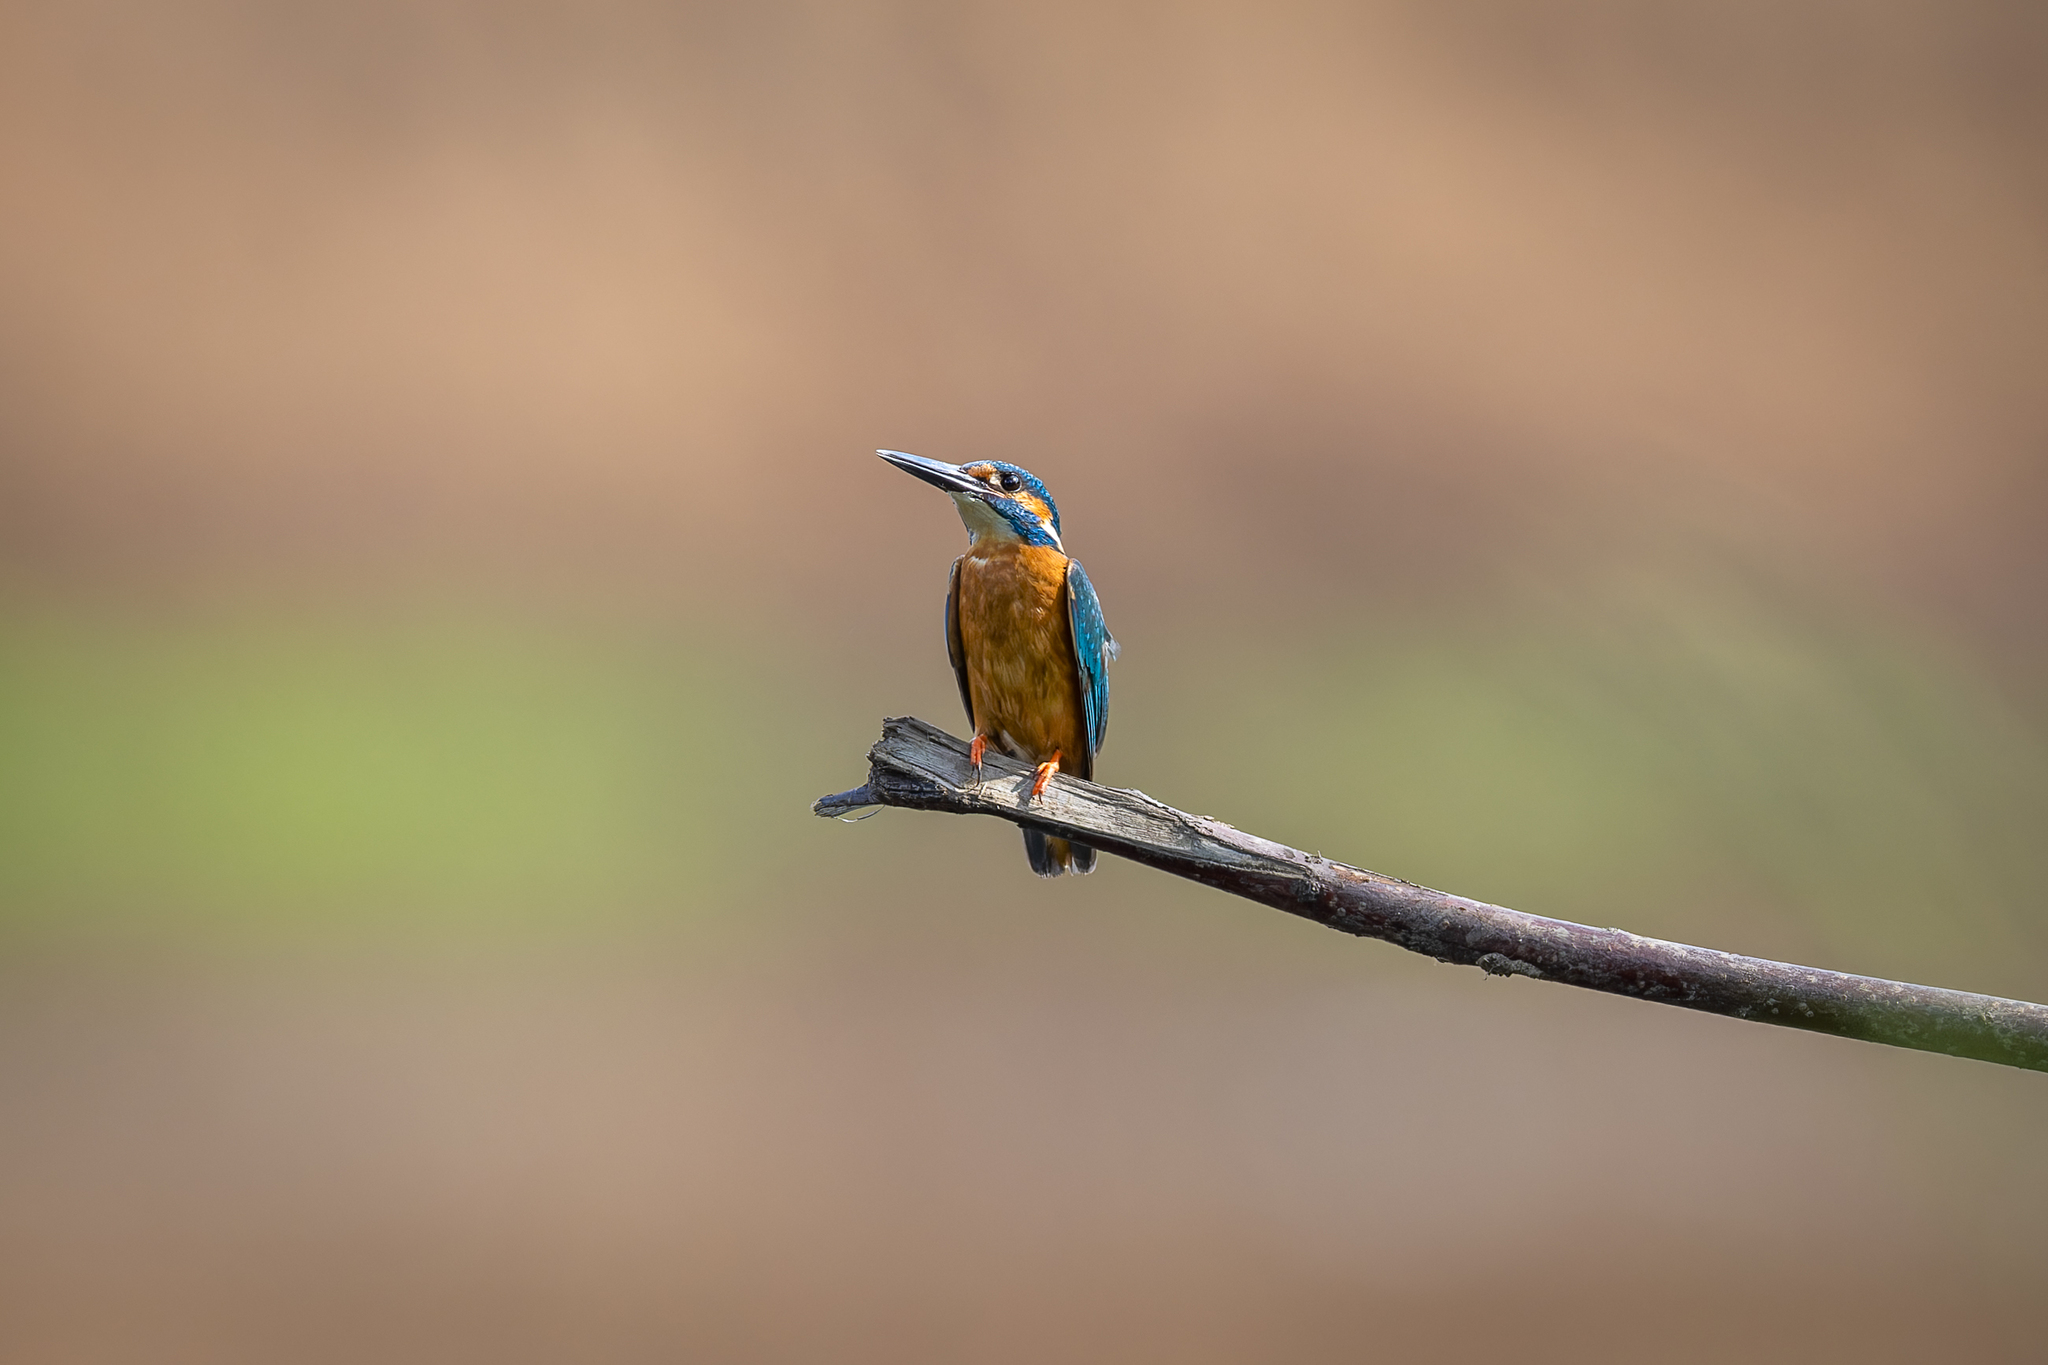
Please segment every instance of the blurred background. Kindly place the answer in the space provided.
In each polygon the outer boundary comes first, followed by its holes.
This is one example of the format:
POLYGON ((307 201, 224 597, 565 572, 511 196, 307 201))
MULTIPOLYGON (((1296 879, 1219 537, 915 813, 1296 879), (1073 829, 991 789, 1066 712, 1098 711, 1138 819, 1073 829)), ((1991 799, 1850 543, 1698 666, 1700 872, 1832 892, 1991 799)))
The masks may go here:
POLYGON ((891 811, 852 827, 809 816, 814 796, 854 785, 885 713, 963 725, 940 637, 940 592, 963 533, 944 498, 874 460, 873 447, 1025 463, 1049 482, 1125 648, 1100 777, 1327 855, 1517 908, 1834 968, 2048 1000, 2048 10, 2024 1, 1071 4, 11 0, 0 12, 0 1345, 8 1361, 1909 1360, 2038 1358, 2048 1187, 2044 1078, 1445 969, 1111 860, 1090 880, 1034 881, 1009 827, 891 811))

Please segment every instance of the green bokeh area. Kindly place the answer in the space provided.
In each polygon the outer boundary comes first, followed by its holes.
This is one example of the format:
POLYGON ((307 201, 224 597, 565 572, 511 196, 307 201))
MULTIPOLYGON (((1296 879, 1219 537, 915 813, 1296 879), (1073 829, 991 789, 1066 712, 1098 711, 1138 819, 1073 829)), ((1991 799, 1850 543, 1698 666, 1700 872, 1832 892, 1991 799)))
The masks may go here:
POLYGON ((232 922, 602 913, 641 897, 716 890, 720 860, 707 855, 739 825, 748 768, 732 751, 747 731, 731 719, 760 700, 730 666, 710 667, 711 650, 498 624, 294 625, 271 623, 140 629, 45 617, 8 621, 0 658, 0 883, 17 924, 96 914, 232 922))
MULTIPOLYGON (((2036 727, 1958 656, 1895 629, 1849 625, 1731 585, 1661 584, 1654 590, 1575 595, 1511 618, 1278 633, 1220 656, 1201 638, 1131 632, 1103 776, 1269 836, 1410 879, 1532 911, 1745 951, 2008 994, 2048 995, 2040 890, 2047 884, 2048 756, 2036 727)), ((145 924, 163 933, 616 924, 623 918, 714 919, 740 904, 932 894, 975 848, 946 823, 912 816, 850 830, 809 820, 809 798, 855 781, 879 715, 815 682, 846 666, 695 632, 578 631, 528 620, 124 625, 79 613, 14 613, 0 629, 0 888, 12 932, 145 924), (889 879, 923 855, 934 876, 889 879)), ((951 698, 935 643, 926 686, 900 695, 951 698)), ((1143 880, 1147 897, 1206 896, 1161 878, 1143 880)), ((1005 841, 992 841, 1021 887, 1031 885, 1005 841)))

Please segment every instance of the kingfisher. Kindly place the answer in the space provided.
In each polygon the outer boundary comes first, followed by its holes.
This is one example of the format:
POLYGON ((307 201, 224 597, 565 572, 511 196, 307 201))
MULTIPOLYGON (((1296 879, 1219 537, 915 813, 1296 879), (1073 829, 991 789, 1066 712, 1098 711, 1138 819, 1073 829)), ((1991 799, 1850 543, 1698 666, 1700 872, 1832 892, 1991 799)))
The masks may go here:
MULTIPOLYGON (((1057 771, 1092 779, 1096 754, 1105 740, 1108 712, 1107 664, 1120 650, 1107 628, 1094 587, 1080 564, 1064 552, 1059 512, 1045 484, 1024 468, 1000 460, 954 465, 898 451, 879 450, 880 458, 951 495, 969 536, 968 551, 952 563, 945 613, 947 651, 973 733, 969 756, 978 781, 987 746, 1037 767, 1028 800, 1036 800, 1057 771)), ((1025 828, 1023 838, 1031 869, 1043 877, 1093 872, 1097 855, 1093 848, 1025 828)))

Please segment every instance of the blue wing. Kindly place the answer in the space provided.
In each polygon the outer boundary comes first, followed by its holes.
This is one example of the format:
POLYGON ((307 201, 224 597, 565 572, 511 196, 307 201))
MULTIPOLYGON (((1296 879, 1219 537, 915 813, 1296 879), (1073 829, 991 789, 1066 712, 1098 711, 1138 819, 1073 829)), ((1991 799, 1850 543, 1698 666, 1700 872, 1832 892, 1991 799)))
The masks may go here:
POLYGON ((969 720, 971 731, 976 727, 971 698, 959 617, 960 561, 956 558, 951 571, 945 609, 945 627, 948 657, 955 672, 961 699, 969 720))
POLYGON ((1077 659, 1091 756, 1102 747, 1106 736, 1109 697, 1107 663, 1118 654, 1118 645, 1108 631, 1096 593, 1080 562, 1069 559, 1066 577, 1066 595, 1071 632, 1077 659))

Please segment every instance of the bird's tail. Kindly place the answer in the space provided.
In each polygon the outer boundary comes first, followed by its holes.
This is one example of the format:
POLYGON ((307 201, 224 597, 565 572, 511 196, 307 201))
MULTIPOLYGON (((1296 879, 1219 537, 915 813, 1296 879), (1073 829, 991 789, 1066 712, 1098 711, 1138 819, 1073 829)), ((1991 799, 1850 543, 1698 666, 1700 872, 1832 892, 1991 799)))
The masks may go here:
POLYGON ((1088 846, 1048 836, 1038 831, 1026 828, 1021 832, 1032 871, 1043 877, 1054 877, 1069 872, 1079 875, 1086 875, 1095 869, 1097 852, 1088 846))

